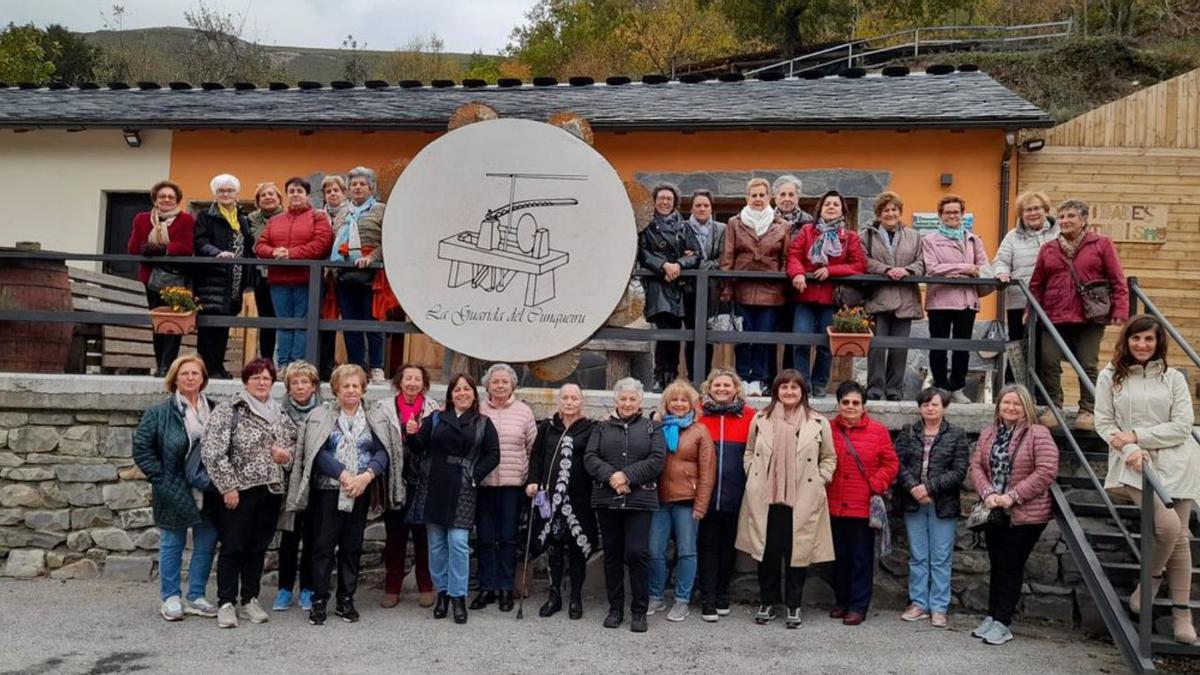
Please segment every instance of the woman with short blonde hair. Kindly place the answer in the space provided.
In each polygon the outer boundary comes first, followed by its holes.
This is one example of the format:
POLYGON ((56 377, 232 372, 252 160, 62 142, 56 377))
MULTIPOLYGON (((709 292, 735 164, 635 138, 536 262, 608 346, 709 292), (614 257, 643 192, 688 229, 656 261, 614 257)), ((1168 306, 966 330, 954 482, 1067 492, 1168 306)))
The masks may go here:
POLYGON ((358 583, 367 514, 372 503, 382 503, 385 509, 400 509, 405 501, 405 485, 402 479, 403 449, 400 433, 383 409, 364 400, 368 379, 361 367, 345 363, 332 372, 331 387, 336 399, 314 410, 308 417, 296 445, 296 456, 301 463, 299 469, 292 472, 287 506, 289 511, 301 511, 309 507, 311 493, 311 517, 313 521, 313 602, 308 622, 321 626, 326 620, 332 573, 335 563, 338 571, 335 614, 351 624, 360 618, 353 602, 358 583))
MULTIPOLYGON (((878 195, 874 209, 875 221, 863 230, 861 237, 866 255, 866 270, 868 274, 881 275, 898 282, 908 276, 921 276, 925 271, 921 235, 903 223, 903 202, 897 193, 888 191, 878 195)), ((874 334, 893 337, 909 337, 913 320, 920 320, 924 316, 919 285, 910 283, 883 283, 872 287, 864 305, 865 310, 874 317, 874 334)), ((867 399, 872 400, 902 400, 908 350, 903 348, 887 349, 874 348, 869 351, 867 368, 868 376, 867 399)))
MULTIPOLYGON (((256 186, 254 194, 255 209, 247 217, 250 229, 251 241, 256 241, 265 228, 270 219, 284 211, 282 191, 274 181, 265 181, 256 186)), ((275 318, 275 313, 266 276, 266 266, 257 266, 254 285, 255 306, 259 318, 275 318)), ((274 358, 277 331, 273 328, 259 328, 258 330, 258 340, 259 356, 266 358, 274 358)))
MULTIPOLYGON (((993 270, 998 281, 1008 283, 1017 280, 1029 283, 1042 245, 1057 238, 1060 233, 1056 220, 1051 214, 1051 204, 1047 194, 1039 191, 1027 191, 1017 197, 1014 206, 1018 218, 1012 229, 1004 236, 992 262, 993 270)), ((1014 283, 1005 290, 1006 321, 1009 341, 1023 340, 1026 334, 1025 317, 1027 302, 1024 293, 1014 283)), ((1012 379, 1010 372, 1008 379, 1012 379)))
POLYGON ((219 534, 214 523, 215 500, 188 481, 187 459, 199 444, 210 412, 215 404, 202 393, 209 381, 203 360, 193 354, 175 358, 167 371, 164 386, 170 396, 145 411, 133 436, 133 460, 146 477, 152 489, 153 522, 160 528, 159 565, 161 614, 166 621, 181 621, 185 614, 209 618, 217 616, 217 608, 205 596, 219 534), (188 574, 188 591, 185 605, 180 586, 183 555, 190 528, 193 544, 188 574))

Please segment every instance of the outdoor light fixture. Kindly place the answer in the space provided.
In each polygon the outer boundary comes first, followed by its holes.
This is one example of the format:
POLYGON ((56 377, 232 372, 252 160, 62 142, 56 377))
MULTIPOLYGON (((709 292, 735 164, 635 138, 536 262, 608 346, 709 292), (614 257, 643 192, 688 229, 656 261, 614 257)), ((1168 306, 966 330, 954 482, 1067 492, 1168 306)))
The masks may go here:
POLYGON ((130 148, 139 148, 143 144, 138 130, 129 129, 125 129, 122 133, 125 141, 130 148))
POLYGON ((1028 152, 1037 152, 1044 148, 1045 144, 1045 140, 1042 138, 1032 138, 1025 141, 1022 145, 1023 149, 1028 152))

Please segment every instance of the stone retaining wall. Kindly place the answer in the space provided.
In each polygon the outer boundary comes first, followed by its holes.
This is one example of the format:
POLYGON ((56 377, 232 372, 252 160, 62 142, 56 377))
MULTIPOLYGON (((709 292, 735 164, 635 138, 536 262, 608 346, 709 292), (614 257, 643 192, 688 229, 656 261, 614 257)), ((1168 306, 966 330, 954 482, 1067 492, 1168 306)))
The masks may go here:
MULTIPOLYGON (((152 523, 149 486, 132 461, 132 434, 143 409, 162 399, 161 382, 141 377, 0 375, 0 558, 4 559, 2 576, 23 578, 92 579, 100 577, 143 582, 156 576, 159 531, 152 523)), ((1094 633, 1104 630, 1056 527, 1052 522, 1030 559, 1023 608, 1025 616, 1083 626, 1094 633)), ((986 610, 988 561, 982 538, 960 526, 954 557, 954 606, 974 611, 986 610)), ((902 520, 893 522, 895 552, 880 560, 875 585, 876 607, 902 609, 907 595, 907 546, 902 520)), ((379 580, 384 534, 381 522, 369 526, 363 563, 367 582, 379 580)), ((914 404, 872 404, 873 414, 893 428, 916 417, 914 404)), ((734 588, 738 597, 752 602, 758 596, 753 561, 742 555, 734 588)), ((961 406, 951 408, 956 422, 975 432, 990 420, 991 406, 961 406)), ((816 568, 806 591, 806 600, 818 603, 832 602, 827 569, 816 568)), ((553 394, 543 390, 525 390, 521 394, 541 417, 549 413, 553 394)), ((586 392, 589 414, 601 415, 612 398, 607 392, 586 392)), ((241 382, 213 382, 208 392, 221 400, 239 391, 241 382)), ((388 396, 387 387, 371 387, 370 398, 388 396)), ((964 495, 963 512, 968 512, 975 495, 964 495)), ((267 570, 275 569, 275 551, 268 554, 267 570)), ((590 584, 600 580, 599 568, 595 565, 590 584)), ((818 407, 828 411, 833 401, 826 399, 818 407)), ((647 406, 657 402, 648 394, 647 406)))

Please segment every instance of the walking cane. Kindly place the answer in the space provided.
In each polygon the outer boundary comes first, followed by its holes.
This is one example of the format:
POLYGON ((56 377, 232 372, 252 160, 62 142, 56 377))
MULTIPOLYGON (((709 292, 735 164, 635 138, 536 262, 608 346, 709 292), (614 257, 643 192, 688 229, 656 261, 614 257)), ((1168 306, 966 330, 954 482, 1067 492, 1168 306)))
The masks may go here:
POLYGON ((522 591, 518 600, 518 609, 515 618, 519 620, 523 619, 523 606, 525 597, 528 593, 528 580, 530 563, 529 557, 532 535, 532 527, 534 511, 535 507, 534 502, 536 498, 536 493, 534 497, 530 499, 529 515, 527 527, 527 539, 524 554, 525 564, 522 571, 522 591))

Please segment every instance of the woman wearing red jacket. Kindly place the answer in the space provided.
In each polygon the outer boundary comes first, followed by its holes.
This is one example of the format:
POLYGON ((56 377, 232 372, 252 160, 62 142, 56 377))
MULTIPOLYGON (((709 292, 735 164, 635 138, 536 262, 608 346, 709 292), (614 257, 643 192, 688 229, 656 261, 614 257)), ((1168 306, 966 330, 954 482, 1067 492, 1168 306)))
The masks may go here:
MULTIPOLYGON (((286 211, 270 219, 265 230, 260 234, 255 247, 257 257, 269 259, 326 259, 331 249, 333 235, 329 218, 325 212, 313 209, 309 200, 310 184, 302 178, 294 177, 286 182, 285 189, 288 206, 286 211)), ((268 281, 276 316, 282 318, 306 318, 308 311, 308 292, 309 270, 303 267, 287 267, 273 266, 268 269, 268 281)), ((291 362, 305 357, 306 330, 280 329, 277 334, 277 364, 281 369, 291 362)))
POLYGON ((827 488, 827 492, 835 555, 833 574, 835 605, 829 614, 833 618, 841 618, 844 625, 859 625, 864 621, 871 599, 873 583, 875 534, 869 523, 871 496, 887 494, 898 473, 899 463, 887 428, 869 417, 863 407, 867 392, 855 381, 845 381, 837 388, 838 414, 831 423, 834 444, 837 455, 837 468, 827 488))
POLYGON ((1051 489, 1057 478, 1059 454, 1058 449, 1048 429, 1037 423, 1036 410, 1028 390, 1022 385, 1005 386, 999 393, 993 424, 981 432, 969 471, 969 477, 983 503, 999 515, 984 530, 990 565, 988 616, 973 630, 972 635, 991 645, 998 645, 1014 639, 1009 627, 1020 597, 1026 561, 1052 516, 1051 489))
MULTIPOLYGON (((1089 208, 1087 202, 1071 198, 1059 205, 1058 212, 1059 237, 1041 247, 1029 285, 1031 291, 1092 382, 1097 381, 1099 352, 1106 325, 1125 323, 1129 314, 1128 292, 1123 271, 1112 241, 1105 236, 1087 231, 1089 208), (1110 312, 1107 316, 1090 318, 1085 315, 1082 298, 1077 288, 1079 284, 1087 285, 1096 282, 1106 283, 1110 291, 1110 312)), ((1038 376, 1055 406, 1062 407, 1061 362, 1064 357, 1058 345, 1046 330, 1040 333, 1038 376)), ((1077 429, 1090 430, 1094 428, 1094 398, 1086 388, 1080 387, 1079 414, 1074 422, 1077 429)), ((1038 422, 1049 427, 1057 426, 1051 411, 1046 411, 1038 422)))
MULTIPOLYGON (((848 211, 844 198, 837 191, 828 191, 818 202, 818 221, 804 225, 792 240, 788 250, 787 273, 795 290, 796 303, 793 318, 793 332, 824 335, 837 309, 834 294, 835 284, 828 282, 830 278, 866 273, 866 257, 858 234, 846 228, 845 218, 848 211), (810 273, 815 281, 809 284, 805 275, 810 273)), ((827 345, 823 343, 817 347, 816 360, 810 369, 811 345, 797 345, 793 347, 795 367, 810 385, 812 397, 824 397, 832 365, 832 357, 827 345)))
MULTIPOLYGON (((151 193, 154 203, 150 211, 138 213, 134 218, 127 250, 129 254, 148 256, 192 256, 195 219, 189 214, 180 210, 182 190, 175 182, 161 181, 152 186, 151 193)), ((159 296, 159 291, 171 284, 171 280, 185 278, 184 270, 168 265, 143 263, 139 268, 138 279, 144 284, 149 308, 153 309, 167 304, 159 296)), ((155 377, 163 377, 178 354, 182 338, 178 335, 162 335, 155 333, 153 337, 153 348, 155 359, 155 377)))

